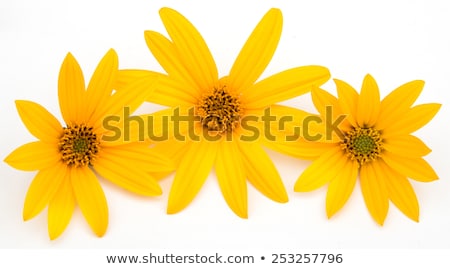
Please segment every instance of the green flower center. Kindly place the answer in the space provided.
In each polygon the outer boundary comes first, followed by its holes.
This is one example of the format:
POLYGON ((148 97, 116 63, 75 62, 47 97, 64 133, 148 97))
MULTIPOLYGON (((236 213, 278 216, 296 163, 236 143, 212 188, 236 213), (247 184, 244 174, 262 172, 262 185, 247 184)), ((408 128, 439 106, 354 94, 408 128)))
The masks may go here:
POLYGON ((196 107, 196 115, 200 117, 202 126, 209 131, 214 131, 220 134, 231 131, 238 126, 243 113, 243 109, 238 96, 231 94, 225 86, 218 88, 214 88, 212 92, 203 96, 203 97, 196 107))
POLYGON ((379 157, 383 149, 383 144, 380 132, 373 128, 363 128, 357 127, 347 132, 344 139, 341 143, 341 146, 349 159, 358 161, 360 166, 379 157))
POLYGON ((93 131, 93 127, 88 127, 83 124, 79 125, 68 126, 63 129, 63 133, 59 141, 59 150, 61 154, 61 158, 64 163, 69 166, 81 167, 87 165, 92 165, 99 151, 99 146, 100 142, 98 141, 97 136, 93 131))

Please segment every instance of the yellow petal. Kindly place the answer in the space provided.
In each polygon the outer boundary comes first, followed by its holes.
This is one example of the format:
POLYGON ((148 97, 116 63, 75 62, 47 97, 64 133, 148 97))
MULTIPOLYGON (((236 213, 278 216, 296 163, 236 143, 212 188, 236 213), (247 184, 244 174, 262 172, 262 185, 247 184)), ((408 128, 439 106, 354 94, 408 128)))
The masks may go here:
POLYGON ((337 146, 332 143, 311 142, 303 139, 298 140, 289 142, 281 142, 267 143, 267 147, 281 153, 298 158, 303 159, 307 159, 312 160, 317 158, 321 156, 326 152, 337 146))
POLYGON ((11 154, 6 157, 4 161, 13 167, 20 170, 29 171, 33 171, 47 168, 53 166, 61 160, 61 156, 59 152, 56 144, 50 144, 38 141, 25 144, 14 150, 11 154))
POLYGON ((381 101, 380 114, 379 119, 376 124, 376 128, 381 130, 387 127, 396 122, 400 118, 408 111, 420 94, 424 86, 424 81, 419 80, 415 80, 402 85, 393 91, 389 94, 381 101))
POLYGON ((352 193, 357 179, 358 171, 358 162, 354 161, 347 160, 345 165, 341 171, 337 174, 336 178, 332 179, 329 184, 327 193, 326 202, 326 210, 328 218, 330 218, 342 208, 345 204, 352 193))
POLYGON ((440 104, 430 103, 428 104, 423 104, 415 106, 407 110, 403 115, 390 125, 386 127, 383 131, 383 136, 388 137, 403 134, 408 134, 413 132, 419 129, 428 123, 436 114, 439 110, 441 106, 440 104))
POLYGON ((303 94, 310 91, 313 85, 319 86, 326 82, 330 78, 330 74, 327 68, 319 66, 305 66, 287 70, 271 76, 255 84, 246 91, 241 98, 247 109, 264 108, 268 106, 303 94))
POLYGON ((384 152, 382 157, 385 162, 394 170, 400 174, 412 179, 419 181, 426 182, 432 181, 438 179, 437 175, 433 169, 423 158, 417 157, 406 157, 398 155, 388 152, 384 152))
POLYGON ((67 166, 61 163, 58 163, 52 167, 45 169, 39 171, 33 180, 27 192, 24 205, 23 214, 23 218, 25 221, 30 219, 34 217, 42 211, 48 204, 54 196, 56 192, 62 181, 66 180, 66 176, 67 166))
POLYGON ((155 92, 151 95, 149 97, 147 101, 158 104, 171 107, 188 106, 196 105, 201 95, 195 90, 192 90, 193 88, 188 87, 184 84, 180 83, 169 77, 165 76, 158 77, 158 81, 155 92))
POLYGON ((102 177, 123 188, 134 193, 146 196, 157 196, 162 194, 162 191, 159 185, 153 177, 149 174, 140 169, 143 165, 127 165, 126 159, 113 156, 106 155, 98 159, 95 164, 94 170, 99 173, 102 177))
POLYGON ((388 193, 387 189, 382 178, 384 174, 383 175, 382 169, 377 161, 373 161, 364 164, 360 170, 360 184, 365 203, 370 213, 374 219, 378 224, 383 225, 388 211, 389 206, 388 193))
POLYGON ((22 121, 31 134, 37 138, 43 141, 48 142, 55 142, 60 136, 62 132, 62 126, 54 116, 48 112, 45 108, 38 104, 33 102, 20 100, 15 101, 17 110, 22 121))
POLYGON ((272 7, 264 16, 255 28, 250 36, 241 50, 232 67, 229 76, 229 82, 232 89, 240 89, 245 90, 251 86, 259 77, 261 75, 272 58, 278 44, 281 35, 283 20, 281 10, 272 7))
POLYGON ((218 79, 218 74, 216 65, 207 45, 200 34, 192 24, 182 15, 173 9, 167 8, 162 8, 160 11, 160 15, 166 29, 171 38, 178 53, 178 57, 186 68, 197 85, 201 89, 209 89, 214 86, 218 79))
POLYGON ((217 153, 218 145, 217 143, 213 143, 206 141, 200 142, 191 142, 185 152, 176 174, 170 191, 167 212, 169 214, 174 214, 184 209, 194 198, 200 190, 211 170, 215 162, 217 153))
POLYGON ((105 196, 103 191, 94 173, 87 167, 83 167, 81 168, 74 168, 70 169, 70 176, 74 194, 77 202, 84 216, 91 228, 97 236, 102 237, 106 231, 108 224, 108 208, 105 196))
POLYGON ((343 81, 334 78, 338 95, 338 101, 340 106, 342 110, 342 113, 346 115, 346 119, 349 121, 352 126, 357 126, 355 117, 357 113, 358 100, 359 96, 356 90, 350 85, 343 81))
POLYGON ((99 106, 105 103, 112 94, 113 86, 115 82, 118 69, 118 57, 116 53, 113 49, 110 49, 102 59, 95 70, 87 88, 86 97, 87 106, 86 108, 88 117, 99 106))
POLYGON ((144 70, 134 69, 121 69, 123 70, 118 70, 115 81, 114 82, 114 87, 112 87, 116 90, 122 90, 130 84, 131 84, 137 80, 148 76, 153 77, 165 76, 162 74, 156 72, 144 70))
POLYGON ((242 218, 247 218, 248 214, 247 199, 247 190, 246 177, 244 169, 242 166, 239 149, 234 141, 226 141, 225 139, 220 142, 220 147, 217 153, 217 159, 215 167, 218 181, 224 198, 229 206, 235 214, 242 218))
POLYGON ((277 202, 284 203, 288 202, 288 196, 285 187, 275 166, 261 146, 257 143, 245 142, 240 141, 238 145, 241 153, 243 165, 247 179, 256 189, 269 198, 277 202))
POLYGON ((61 67, 58 82, 58 94, 60 107, 62 115, 66 124, 79 124, 86 119, 86 95, 84 79, 82 71, 78 63, 71 53, 68 53, 61 67))
POLYGON ((189 144, 189 143, 184 141, 180 141, 176 139, 167 139, 167 140, 160 142, 159 142, 154 146, 154 150, 160 153, 165 155, 168 158, 174 163, 177 168, 184 157, 184 153, 185 153, 189 144))
POLYGON ((112 95, 104 105, 99 106, 92 116, 90 120, 90 124, 97 130, 102 127, 103 122, 107 116, 108 117, 117 115, 122 116, 125 114, 124 111, 125 107, 129 113, 133 113, 154 91, 157 83, 157 80, 153 77, 148 76, 138 80, 131 84, 125 89, 117 92, 112 95))
POLYGON ((57 191, 53 197, 49 204, 48 211, 48 231, 50 239, 53 240, 60 236, 64 231, 69 223, 73 213, 76 203, 71 184, 70 178, 66 176, 65 180, 62 181, 57 191))
POLYGON ((397 155, 408 157, 421 157, 426 155, 430 153, 431 149, 426 146, 420 139, 412 135, 406 134, 408 135, 403 135, 391 137, 384 139, 383 144, 384 149, 397 155))
POLYGON ((189 72, 189 66, 184 67, 176 48, 172 42, 165 37, 159 33, 152 31, 145 31, 144 33, 146 42, 148 47, 154 56, 170 77, 174 79, 179 81, 190 89, 200 94, 200 89, 194 80, 195 77, 192 77, 189 72))
POLYGON ((360 127, 372 127, 376 122, 379 116, 380 106, 380 97, 377 83, 376 82, 371 75, 368 74, 364 79, 360 95, 359 96, 358 101, 356 118, 357 122, 360 127))
POLYGON ((379 162, 380 166, 380 172, 383 176, 378 180, 383 180, 387 188, 389 197, 392 202, 407 216, 411 219, 417 222, 419 221, 419 205, 415 193, 411 184, 406 177, 399 174, 392 170, 384 161, 380 160, 379 162))
POLYGON ((311 164, 302 174, 298 179, 294 187, 294 191, 299 192, 307 192, 312 191, 321 187, 336 177, 342 170, 347 162, 348 158, 344 154, 342 150, 339 146, 335 146, 330 150, 325 153, 311 164))

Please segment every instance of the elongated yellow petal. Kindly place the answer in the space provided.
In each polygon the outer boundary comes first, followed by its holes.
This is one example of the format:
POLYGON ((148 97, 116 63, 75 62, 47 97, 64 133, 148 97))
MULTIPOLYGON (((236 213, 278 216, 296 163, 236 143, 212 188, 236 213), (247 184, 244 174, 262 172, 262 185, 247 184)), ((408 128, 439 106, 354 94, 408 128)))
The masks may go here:
POLYGON ((58 163, 52 167, 45 169, 39 171, 33 180, 27 192, 24 205, 23 214, 23 218, 25 221, 30 219, 34 217, 42 211, 48 204, 54 196, 60 185, 63 180, 66 180, 66 176, 67 166, 61 163, 58 163))
POLYGON ((58 84, 58 94, 60 107, 62 115, 66 124, 78 124, 86 118, 86 98, 85 83, 82 71, 78 63, 71 53, 68 53, 62 64, 59 75, 58 84))
POLYGON ((6 157, 4 161, 13 167, 20 170, 29 171, 33 171, 47 168, 53 166, 61 160, 61 156, 59 152, 56 144, 50 144, 39 141, 25 144, 16 149, 6 157))
POLYGON ((377 161, 373 161, 365 164, 361 167, 360 172, 360 184, 364 199, 367 207, 370 213, 374 219, 379 225, 383 225, 389 208, 388 191, 384 183, 382 169, 377 161))
POLYGON ((172 138, 173 139, 168 139, 164 141, 156 143, 153 149, 157 152, 161 153, 162 154, 171 160, 175 165, 175 167, 178 167, 181 161, 184 157, 184 152, 186 152, 189 145, 189 143, 184 141, 180 141, 172 138))
POLYGON ((337 174, 336 178, 332 179, 329 184, 327 193, 326 202, 326 210, 328 218, 330 218, 342 208, 345 204, 352 193, 357 179, 358 171, 358 162, 354 161, 347 160, 345 165, 341 171, 337 174))
POLYGON ((58 120, 43 107, 36 103, 29 101, 19 100, 15 101, 17 110, 22 121, 31 134, 37 138, 43 141, 48 142, 55 142, 60 136, 62 132, 62 127, 58 120))
POLYGON ((245 107, 249 109, 262 108, 303 94, 310 91, 313 85, 319 86, 326 82, 330 78, 330 74, 327 68, 319 66, 305 66, 286 70, 277 74, 271 76, 255 84, 246 91, 241 97, 245 107))
POLYGON ((144 172, 142 165, 135 165, 132 163, 126 162, 126 158, 118 158, 115 156, 104 155, 103 158, 98 158, 93 169, 106 179, 119 186, 134 193, 146 196, 157 196, 162 194, 162 190, 154 178, 148 173, 144 172))
POLYGON ((184 66, 180 59, 178 52, 173 43, 165 37, 159 33, 152 31, 145 31, 144 34, 147 45, 150 50, 154 56, 170 77, 181 82, 182 84, 186 85, 187 88, 191 89, 198 94, 200 94, 200 89, 194 80, 195 77, 192 77, 189 72, 189 66, 184 66))
POLYGON ((389 137, 398 135, 403 134, 408 134, 413 132, 419 129, 429 122, 436 114, 439 110, 441 106, 440 104, 430 103, 428 104, 423 104, 415 106, 407 110, 406 114, 403 114, 401 118, 397 118, 397 121, 386 127, 383 132, 383 137, 389 137))
POLYGON ((379 119, 376 124, 376 129, 383 129, 389 126, 397 121, 404 116, 413 104, 420 94, 424 86, 424 81, 419 80, 415 80, 404 84, 399 87, 386 96, 381 102, 380 113, 379 119))
POLYGON ((278 44, 281 35, 283 20, 281 10, 272 7, 264 16, 255 28, 250 36, 241 50, 232 67, 229 76, 229 82, 232 89, 240 89, 245 91, 248 88, 259 78, 272 58, 278 44))
POLYGON ((87 167, 83 167, 81 168, 74 168, 70 169, 70 176, 74 194, 77 202, 84 216, 91 228, 97 236, 102 237, 106 231, 108 224, 108 208, 105 196, 103 191, 94 173, 87 167))
POLYGON ((248 181, 258 190, 263 194, 274 201, 282 203, 288 202, 288 196, 284 185, 276 168, 266 152, 262 148, 258 143, 244 142, 240 141, 238 146, 241 153, 241 157, 248 181))
POLYGON ((218 79, 218 73, 216 65, 207 45, 200 34, 192 24, 183 16, 175 10, 168 8, 162 8, 160 11, 160 15, 165 27, 173 42, 178 53, 178 59, 180 59, 200 89, 209 89, 214 86, 218 79))
POLYGON ((116 53, 113 49, 110 49, 102 59, 95 70, 93 75, 88 85, 86 95, 86 103, 87 101, 86 112, 87 116, 91 115, 97 107, 103 105, 111 95, 116 78, 118 70, 118 57, 116 53))
POLYGON ((364 79, 362 87, 361 92, 358 99, 357 112, 356 116, 357 124, 361 127, 373 127, 377 120, 379 116, 380 106, 380 97, 377 83, 376 82, 371 75, 367 74, 364 79))
POLYGON ((387 188, 389 197, 392 202, 407 216, 411 219, 417 222, 419 221, 419 204, 411 183, 407 179, 406 177, 399 174, 393 170, 382 160, 379 161, 380 167, 380 172, 383 176, 378 180, 383 180, 387 188))
POLYGON ((171 107, 188 106, 192 106, 198 104, 198 99, 202 96, 196 90, 192 90, 193 88, 188 87, 184 84, 178 82, 171 78, 166 76, 163 76, 158 78, 155 92, 151 95, 149 97, 147 101, 158 104, 171 107))
POLYGON ((357 126, 356 119, 355 119, 357 112, 358 100, 359 96, 356 90, 352 86, 341 80, 334 79, 338 95, 338 101, 340 105, 343 114, 345 114, 347 119, 352 126, 357 126))
POLYGON ((297 158, 304 159, 308 159, 312 160, 317 158, 322 155, 336 146, 334 143, 310 142, 303 139, 297 139, 299 140, 286 142, 287 141, 270 143, 264 144, 269 148, 284 154, 292 156, 297 158))
POLYGON ((336 177, 342 170, 347 162, 347 158, 339 146, 336 146, 330 150, 325 153, 311 164, 300 176, 296 182, 294 186, 294 191, 299 192, 305 192, 312 191, 321 187, 336 177))
POLYGON ((426 155, 430 153, 431 149, 426 146, 420 139, 412 135, 406 134, 408 135, 403 135, 391 137, 386 138, 383 142, 384 149, 397 155, 408 157, 421 157, 426 155))
POLYGON ((66 228, 69 223, 73 213, 76 203, 75 197, 72 188, 70 177, 66 176, 60 185, 52 200, 50 201, 48 209, 48 231, 50 239, 53 240, 60 236, 66 228))
POLYGON ((248 214, 247 199, 247 190, 246 177, 240 156, 240 153, 238 148, 236 142, 223 140, 220 144, 220 147, 217 153, 217 159, 215 168, 219 184, 224 198, 229 206, 235 214, 242 218, 247 218, 248 214))
POLYGON ((170 191, 167 212, 169 214, 174 214, 184 209, 195 197, 203 185, 215 162, 218 148, 218 143, 213 143, 205 141, 200 142, 191 142, 186 151, 183 159, 180 164, 176 174, 170 191))
POLYGON ((131 84, 125 89, 117 92, 109 98, 106 104, 101 106, 95 111, 90 120, 91 126, 94 126, 95 131, 102 127, 101 126, 106 117, 119 115, 120 116, 124 115, 124 110, 126 106, 128 113, 132 113, 154 92, 157 81, 154 77, 149 77, 149 76, 138 80, 131 84))
POLYGON ((394 170, 400 174, 412 179, 419 181, 426 182, 432 181, 438 179, 438 176, 433 169, 423 158, 417 157, 406 157, 398 155, 388 152, 384 152, 382 156, 383 160, 394 170))

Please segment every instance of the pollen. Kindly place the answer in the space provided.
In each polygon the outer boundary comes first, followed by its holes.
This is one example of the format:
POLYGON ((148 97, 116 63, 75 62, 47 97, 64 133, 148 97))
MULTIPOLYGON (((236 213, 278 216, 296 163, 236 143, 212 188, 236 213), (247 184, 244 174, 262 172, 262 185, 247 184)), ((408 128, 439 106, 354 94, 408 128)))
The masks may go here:
POLYGON ((377 159, 380 155, 383 149, 383 144, 380 132, 373 128, 362 128, 358 127, 353 129, 346 133, 344 140, 341 142, 341 146, 349 159, 358 161, 359 165, 361 166, 370 161, 377 159))
POLYGON ((61 154, 61 158, 64 163, 69 166, 79 167, 88 165, 92 165, 99 151, 99 147, 100 143, 98 139, 96 134, 93 132, 93 128, 83 124, 79 125, 68 126, 63 128, 63 133, 59 141, 59 150, 61 154))
POLYGON ((220 134, 231 131, 239 125, 243 112, 239 96, 230 93, 224 85, 213 89, 212 93, 205 94, 196 107, 196 114, 200 117, 201 125, 209 131, 214 131, 220 134))

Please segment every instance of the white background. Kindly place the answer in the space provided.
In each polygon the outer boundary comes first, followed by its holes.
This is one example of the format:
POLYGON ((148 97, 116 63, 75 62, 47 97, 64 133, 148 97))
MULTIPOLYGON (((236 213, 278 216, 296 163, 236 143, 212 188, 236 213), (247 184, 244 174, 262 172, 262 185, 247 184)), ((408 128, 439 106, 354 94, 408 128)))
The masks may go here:
MULTIPOLYGON (((426 80, 425 88, 417 103, 438 102, 444 104, 432 122, 416 133, 434 151, 426 157, 441 179, 431 183, 413 183, 421 208, 420 223, 412 222, 391 204, 385 224, 382 228, 374 222, 367 211, 358 185, 344 208, 330 220, 325 217, 325 188, 307 194, 293 193, 293 186, 298 176, 310 163, 273 152, 269 152, 285 183, 290 199, 288 204, 278 204, 266 198, 249 185, 249 219, 243 220, 233 214, 222 197, 214 173, 210 175, 198 196, 187 209, 176 215, 166 215, 166 203, 173 176, 161 182, 164 194, 153 199, 138 197, 101 180, 109 205, 109 228, 104 238, 97 238, 91 231, 78 208, 64 234, 55 241, 48 240, 46 211, 26 223, 22 219, 23 202, 28 186, 36 173, 16 170, 0 162, 0 248, 29 248, 70 249, 74 248, 187 249, 242 249, 266 251, 311 249, 402 248, 414 249, 450 248, 450 196, 449 141, 450 9, 446 1, 173 1, 29 1, 16 0, 0 2, 0 90, 1 126, 0 155, 2 159, 20 145, 35 140, 20 121, 13 100, 24 99, 40 103, 61 120, 57 98, 57 79, 60 66, 67 52, 72 52, 79 62, 88 81, 97 63, 110 47, 117 51, 121 68, 136 68, 163 71, 145 46, 143 30, 155 30, 166 34, 157 11, 164 6, 172 7, 186 16, 202 34, 214 56, 221 76, 226 75, 240 49, 255 26, 269 8, 277 7, 282 10, 284 18, 283 34, 276 53, 262 78, 294 66, 315 64, 328 67, 333 77, 345 80, 359 90, 363 77, 369 72, 378 81, 382 97, 398 86, 414 79, 426 80)), ((309 94, 285 103, 314 112, 309 94)), ((335 86, 331 81, 323 86, 334 94, 335 86)), ((148 104, 144 110, 151 111, 159 108, 148 104)))

